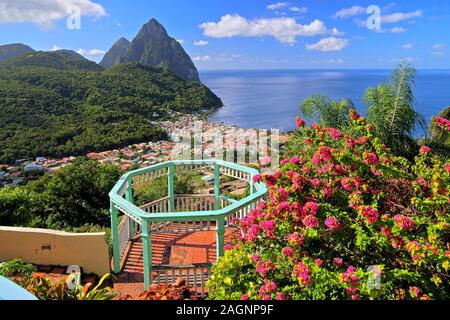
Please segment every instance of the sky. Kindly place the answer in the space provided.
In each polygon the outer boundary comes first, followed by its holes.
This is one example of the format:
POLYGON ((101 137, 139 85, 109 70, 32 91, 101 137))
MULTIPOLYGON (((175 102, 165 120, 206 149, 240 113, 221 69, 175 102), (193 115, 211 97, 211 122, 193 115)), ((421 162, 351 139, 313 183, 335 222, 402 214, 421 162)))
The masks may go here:
POLYGON ((388 69, 403 61, 411 63, 419 69, 450 69, 450 6, 447 0, 425 1, 421 0, 383 1, 373 0, 369 1, 297 0, 284 1, 248 0, 10 0, 0 0, 0 44, 21 42, 37 50, 71 49, 77 51, 87 58, 98 62, 117 39, 123 36, 131 41, 144 23, 155 17, 167 30, 169 34, 180 42, 200 70, 248 69, 388 69))

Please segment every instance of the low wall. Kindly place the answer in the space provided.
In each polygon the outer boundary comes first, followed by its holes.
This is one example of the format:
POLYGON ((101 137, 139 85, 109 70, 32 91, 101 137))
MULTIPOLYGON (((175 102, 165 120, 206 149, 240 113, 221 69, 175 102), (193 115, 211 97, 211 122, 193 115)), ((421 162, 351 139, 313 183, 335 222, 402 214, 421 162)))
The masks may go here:
POLYGON ((14 227, 0 227, 0 261, 4 261, 16 258, 21 258, 26 262, 41 265, 58 265, 62 266, 77 265, 82 267, 84 273, 95 273, 101 276, 110 272, 110 258, 109 251, 104 232, 96 233, 66 233, 68 232, 41 229, 14 227))

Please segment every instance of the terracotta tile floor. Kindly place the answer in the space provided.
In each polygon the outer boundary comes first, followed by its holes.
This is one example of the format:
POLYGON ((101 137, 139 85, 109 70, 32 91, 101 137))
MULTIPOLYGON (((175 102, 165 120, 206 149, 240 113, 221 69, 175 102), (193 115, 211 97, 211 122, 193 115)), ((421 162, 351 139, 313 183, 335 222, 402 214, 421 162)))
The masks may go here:
MULTIPOLYGON (((152 265, 165 265, 169 264, 176 265, 183 265, 197 263, 214 263, 216 258, 215 237, 215 233, 210 231, 182 234, 161 234, 152 236, 152 265)), ((134 298, 138 296, 144 289, 143 278, 143 268, 142 243, 140 238, 136 238, 132 243, 128 256, 120 274, 116 275, 113 285, 115 292, 123 296, 129 295, 134 298)), ((225 244, 231 244, 233 240, 239 236, 239 230, 230 228, 226 230, 225 239, 225 244)))
MULTIPOLYGON (((33 274, 34 277, 41 277, 46 278, 51 280, 55 283, 59 283, 66 280, 69 275, 66 272, 67 267, 42 265, 40 266, 36 266, 38 271, 33 274)), ((89 282, 94 283, 98 280, 98 277, 94 275, 87 275, 83 274, 81 280, 82 285, 83 285, 89 282)))

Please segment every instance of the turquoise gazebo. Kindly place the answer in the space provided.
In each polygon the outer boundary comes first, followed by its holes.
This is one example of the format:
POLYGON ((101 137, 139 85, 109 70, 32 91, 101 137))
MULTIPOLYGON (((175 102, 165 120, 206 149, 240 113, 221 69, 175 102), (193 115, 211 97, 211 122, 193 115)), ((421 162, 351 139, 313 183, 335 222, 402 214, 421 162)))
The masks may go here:
POLYGON ((246 216, 259 202, 263 200, 267 192, 266 186, 261 182, 255 183, 253 177, 259 173, 256 169, 220 160, 176 160, 162 163, 130 172, 122 176, 109 194, 110 200, 111 225, 113 245, 113 268, 115 273, 122 271, 120 262, 128 243, 136 234, 140 234, 142 238, 142 252, 144 264, 144 286, 147 290, 155 278, 152 269, 152 250, 151 235, 155 233, 186 233, 212 231, 216 233, 216 261, 224 252, 224 244, 225 228, 232 226, 233 222, 246 216), (174 193, 174 176, 195 172, 202 174, 209 173, 214 177, 214 194, 178 195, 174 193), (166 197, 139 207, 133 203, 133 189, 139 188, 139 184, 145 184, 162 177, 167 177, 168 193, 166 197), (248 196, 240 200, 231 199, 223 194, 220 187, 222 175, 248 183, 250 192, 248 196), (119 214, 122 218, 119 226, 119 214))

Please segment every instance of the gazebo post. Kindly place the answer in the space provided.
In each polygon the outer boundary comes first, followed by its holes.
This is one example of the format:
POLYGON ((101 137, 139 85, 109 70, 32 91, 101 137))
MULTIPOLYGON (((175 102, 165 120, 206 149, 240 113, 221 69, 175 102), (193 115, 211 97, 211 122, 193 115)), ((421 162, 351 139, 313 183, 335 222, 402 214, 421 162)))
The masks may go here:
POLYGON ((219 210, 220 206, 219 198, 220 194, 220 174, 219 165, 216 163, 214 163, 214 208, 215 210, 219 210))
POLYGON ((148 290, 151 284, 152 255, 151 250, 152 250, 151 245, 151 238, 149 234, 148 225, 148 221, 144 219, 142 223, 142 246, 143 250, 144 270, 144 290, 148 290))
POLYGON ((119 243, 118 222, 118 211, 113 202, 111 200, 110 204, 111 226, 112 239, 113 249, 113 268, 114 273, 119 273, 120 271, 120 260, 119 243))
POLYGON ((218 261, 220 257, 224 255, 224 241, 225 233, 224 222, 225 218, 222 216, 216 220, 216 229, 217 227, 216 234, 216 261, 218 261))
MULTIPOLYGON (((132 177, 128 177, 127 181, 128 185, 128 186, 125 192, 125 197, 128 202, 133 203, 133 196, 132 181, 132 177)), ((135 223, 133 219, 129 218, 129 233, 130 239, 133 239, 135 235, 135 223)))
POLYGON ((175 171, 173 162, 168 168, 168 187, 169 207, 169 212, 171 212, 175 211, 175 204, 174 185, 174 177, 175 171))

